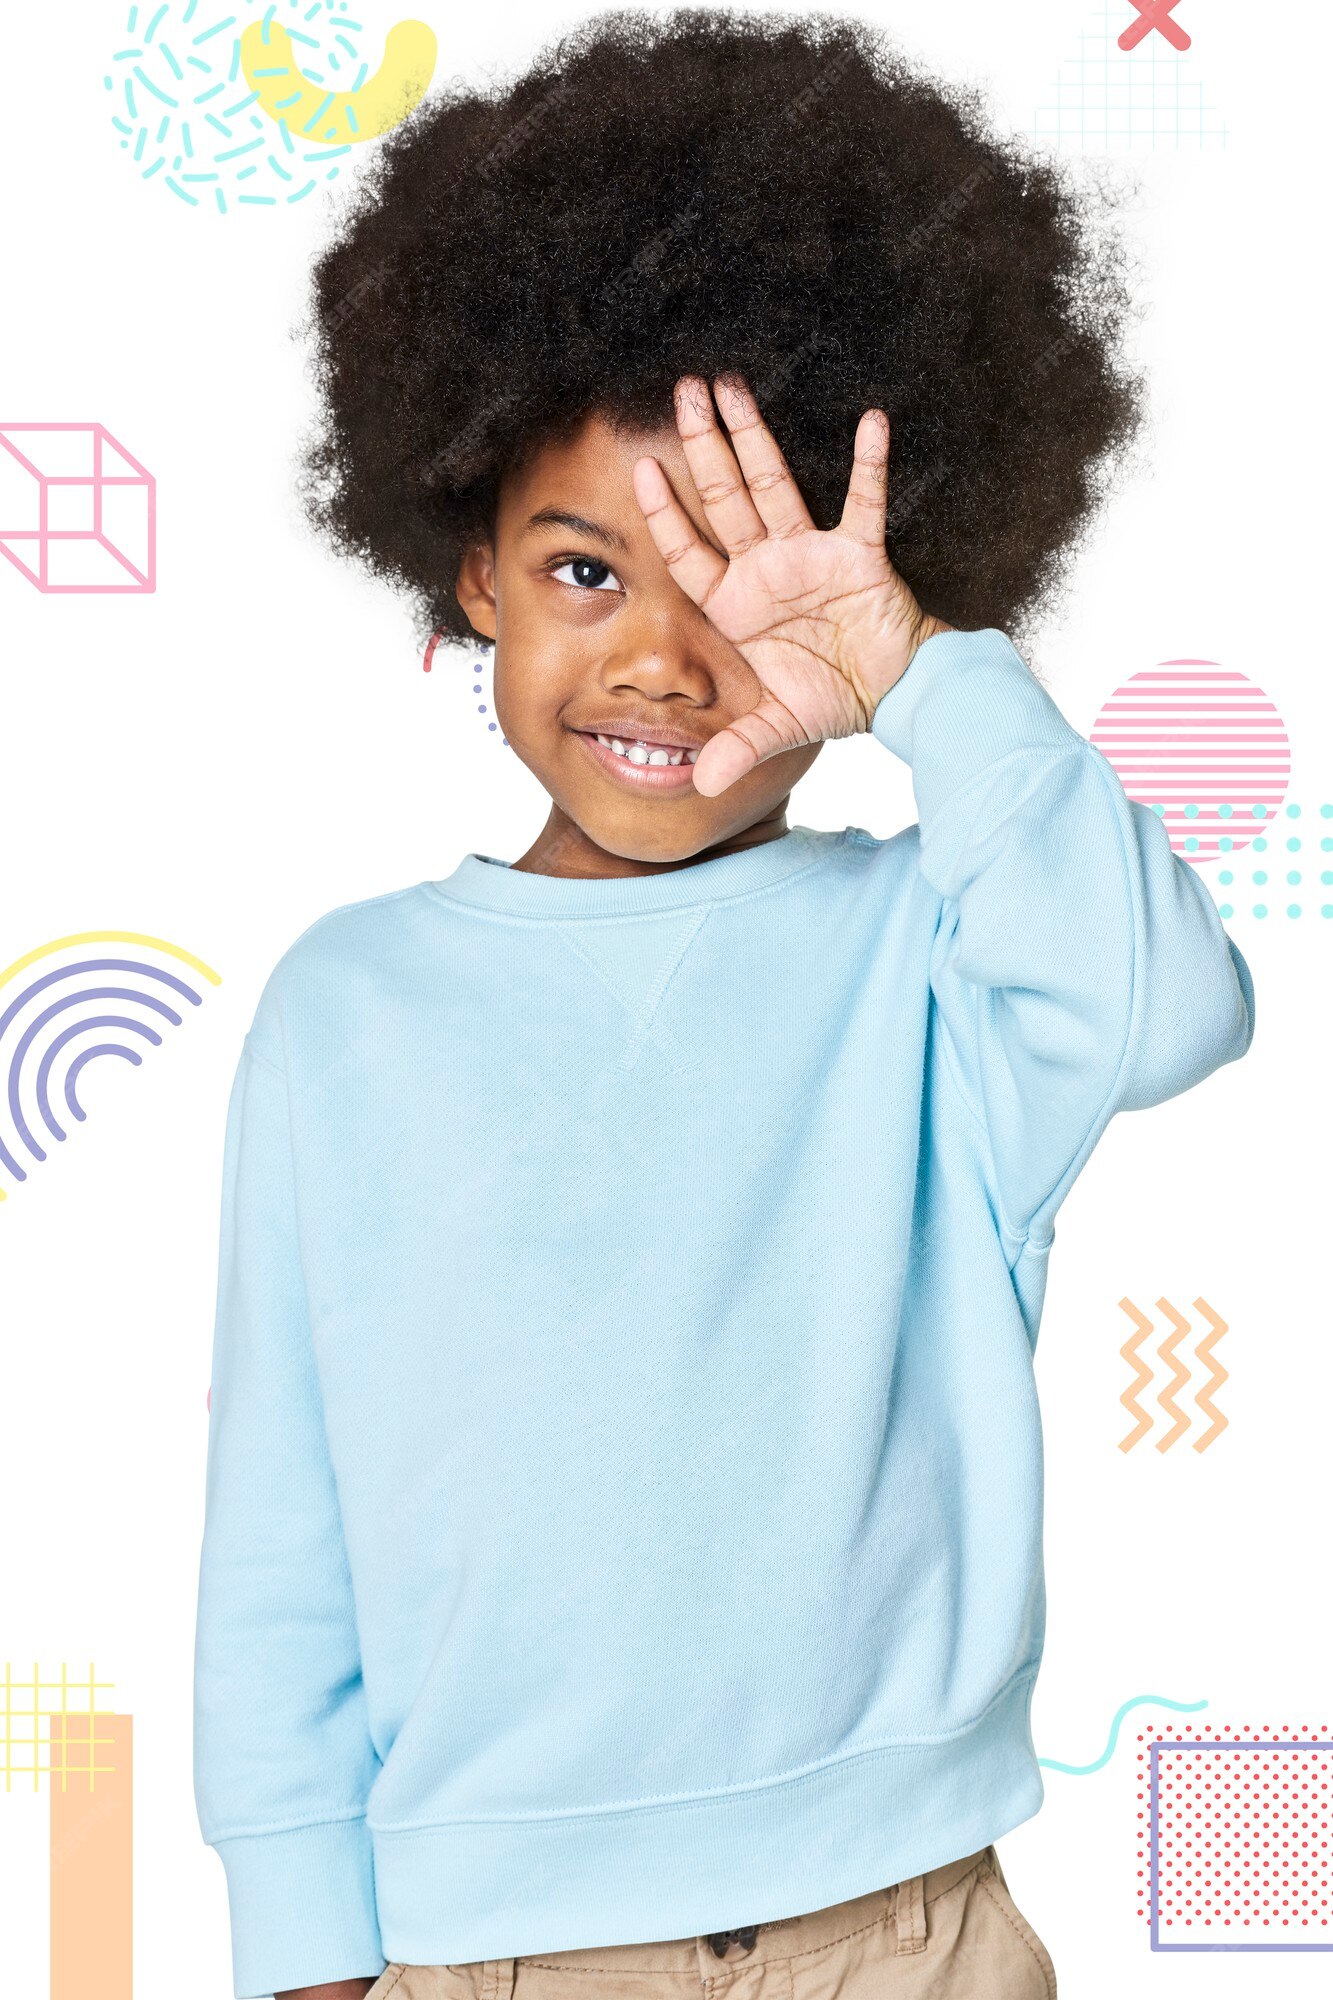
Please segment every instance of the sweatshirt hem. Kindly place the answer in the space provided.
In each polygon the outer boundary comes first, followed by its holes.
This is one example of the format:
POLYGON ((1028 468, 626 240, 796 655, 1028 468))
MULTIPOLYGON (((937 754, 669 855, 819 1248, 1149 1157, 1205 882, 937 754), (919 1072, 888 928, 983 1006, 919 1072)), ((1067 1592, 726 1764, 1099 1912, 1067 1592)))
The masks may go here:
POLYGON ((976 1722, 953 1736, 853 1753, 777 1782, 608 1810, 503 1820, 472 1818, 417 1828, 369 1828, 383 1950, 391 1963, 444 1964, 673 1938, 804 1913, 907 1878, 979 1850, 1037 1812, 1044 1793, 1028 1726, 1036 1667, 1014 1679, 976 1722))

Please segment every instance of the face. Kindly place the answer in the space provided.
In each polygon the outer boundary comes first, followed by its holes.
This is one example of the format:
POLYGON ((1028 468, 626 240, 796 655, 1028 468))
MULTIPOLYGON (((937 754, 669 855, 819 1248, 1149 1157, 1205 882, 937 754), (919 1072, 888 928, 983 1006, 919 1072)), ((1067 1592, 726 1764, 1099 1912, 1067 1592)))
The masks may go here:
POLYGON ((636 459, 655 456, 702 536, 722 552, 691 479, 675 425, 630 433, 592 415, 572 437, 541 448, 502 483, 493 542, 470 551, 460 570, 456 593, 475 630, 496 642, 493 691, 496 714, 509 743, 551 796, 543 872, 626 872, 615 861, 658 867, 707 857, 783 833, 790 789, 818 755, 818 743, 771 757, 715 798, 698 794, 691 779, 691 753, 759 701, 763 689, 754 671, 677 584, 652 539, 630 483, 636 459))

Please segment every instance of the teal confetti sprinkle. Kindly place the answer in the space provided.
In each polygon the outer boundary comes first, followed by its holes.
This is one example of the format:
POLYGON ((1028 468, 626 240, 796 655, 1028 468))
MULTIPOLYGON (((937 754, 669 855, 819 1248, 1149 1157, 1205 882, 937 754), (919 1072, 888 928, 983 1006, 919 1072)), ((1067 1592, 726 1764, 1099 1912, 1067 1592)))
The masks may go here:
POLYGON ((166 178, 166 183, 172 190, 176 194, 191 206, 198 206, 197 198, 189 194, 179 186, 169 174, 166 178))
POLYGON ((328 93, 322 101, 317 110, 306 123, 302 130, 308 133, 313 125, 322 117, 333 100, 333 93, 328 93))
POLYGON ((235 24, 236 17, 232 16, 201 32, 194 39, 194 46, 199 46, 213 37, 231 27, 235 24))
POLYGON ((155 96, 173 110, 179 108, 179 101, 160 89, 146 76, 141 68, 136 65, 134 73, 137 79, 155 96))
POLYGON ((289 204, 294 203, 315 189, 316 183, 312 178, 307 184, 295 193, 291 194, 287 198, 289 204))

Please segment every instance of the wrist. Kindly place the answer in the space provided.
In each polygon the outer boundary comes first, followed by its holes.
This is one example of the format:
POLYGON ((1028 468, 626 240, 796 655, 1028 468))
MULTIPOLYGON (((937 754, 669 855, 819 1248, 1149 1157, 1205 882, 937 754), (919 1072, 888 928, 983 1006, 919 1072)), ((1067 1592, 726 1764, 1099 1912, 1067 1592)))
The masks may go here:
POLYGON ((931 637, 956 630, 941 618, 925 612, 918 605, 905 622, 892 650, 892 656, 877 662, 870 662, 860 676, 863 692, 863 700, 867 706, 867 730, 875 710, 884 696, 904 675, 916 653, 931 637))

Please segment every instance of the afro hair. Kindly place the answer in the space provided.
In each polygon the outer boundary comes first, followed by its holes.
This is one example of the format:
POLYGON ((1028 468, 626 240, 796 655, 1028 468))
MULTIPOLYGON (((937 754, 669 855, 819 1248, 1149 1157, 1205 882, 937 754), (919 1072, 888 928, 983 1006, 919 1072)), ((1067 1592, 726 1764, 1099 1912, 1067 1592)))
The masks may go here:
POLYGON ((314 264, 307 322, 319 414, 303 448, 300 487, 307 518, 326 541, 408 596, 421 634, 476 643, 453 588, 465 548, 491 536, 503 473, 595 412, 638 428, 672 423, 675 379, 738 370, 749 380, 819 527, 833 527, 842 511, 857 420, 867 406, 884 407, 893 425, 887 551, 925 608, 957 626, 1020 633, 1051 601, 1142 415, 1143 384, 1122 353, 1131 304, 1128 252, 1105 218, 1106 196, 992 127, 977 92, 925 76, 868 24, 843 18, 680 8, 604 13, 553 41, 515 81, 439 90, 380 144, 314 264))

